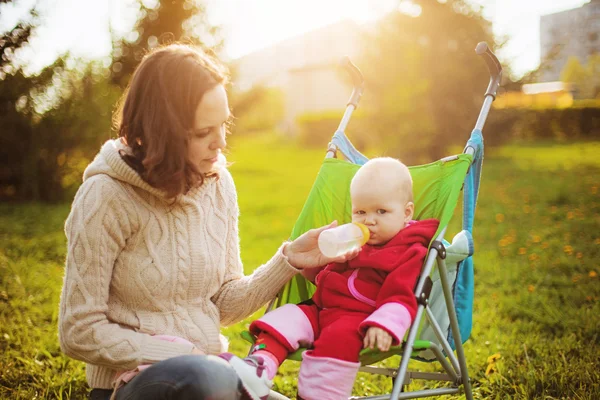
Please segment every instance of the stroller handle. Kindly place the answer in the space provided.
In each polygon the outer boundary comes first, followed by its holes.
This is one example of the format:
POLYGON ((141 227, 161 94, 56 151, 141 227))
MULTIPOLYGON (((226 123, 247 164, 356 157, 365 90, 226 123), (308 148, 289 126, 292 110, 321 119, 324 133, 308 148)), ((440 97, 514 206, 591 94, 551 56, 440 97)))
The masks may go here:
POLYGON ((352 105, 356 109, 364 90, 364 80, 363 76, 361 72, 356 65, 351 62, 349 56, 344 56, 340 61, 340 66, 344 68, 348 72, 352 79, 353 83, 353 90, 351 95, 348 101, 347 106, 352 105))
MULTIPOLYGON (((502 67, 496 56, 494 54, 489 47, 486 42, 479 42, 475 50, 478 55, 482 56, 487 66, 490 73, 490 79, 484 98, 484 102, 475 126, 475 129, 482 130, 486 120, 493 101, 495 100, 497 90, 500 85, 502 76, 502 67)), ((464 152, 471 152, 474 150, 470 147, 468 145, 464 152)))
POLYGON ((482 56, 487 66, 490 73, 490 80, 485 96, 491 95, 495 99, 497 90, 500 84, 502 75, 502 67, 499 61, 495 55, 488 46, 486 42, 479 42, 477 45, 475 50, 478 55, 482 56))

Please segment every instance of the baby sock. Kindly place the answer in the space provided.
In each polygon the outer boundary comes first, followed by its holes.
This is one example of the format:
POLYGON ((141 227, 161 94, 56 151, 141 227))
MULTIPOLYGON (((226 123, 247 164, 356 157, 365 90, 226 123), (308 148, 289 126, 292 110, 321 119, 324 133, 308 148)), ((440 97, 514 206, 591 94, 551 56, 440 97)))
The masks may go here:
POLYGON ((290 351, 286 346, 269 334, 263 332, 259 334, 257 339, 251 356, 260 356, 263 358, 266 372, 269 379, 273 379, 276 374, 278 368, 286 358, 290 351))
POLYGON ((263 360, 266 373, 268 378, 272 380, 276 374, 277 370, 280 365, 274 355, 273 355, 267 351, 261 350, 251 354, 250 357, 261 357, 263 360))

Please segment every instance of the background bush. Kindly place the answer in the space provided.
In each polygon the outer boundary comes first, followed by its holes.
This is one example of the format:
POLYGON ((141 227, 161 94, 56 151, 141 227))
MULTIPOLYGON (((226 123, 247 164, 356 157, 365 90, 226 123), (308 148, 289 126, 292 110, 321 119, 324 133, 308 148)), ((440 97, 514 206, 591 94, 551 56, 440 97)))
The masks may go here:
POLYGON ((600 138, 600 107, 560 108, 537 109, 516 108, 494 109, 490 114, 484 128, 486 143, 494 145, 508 142, 517 139, 521 139, 533 141, 537 139, 576 140, 588 140, 600 138))

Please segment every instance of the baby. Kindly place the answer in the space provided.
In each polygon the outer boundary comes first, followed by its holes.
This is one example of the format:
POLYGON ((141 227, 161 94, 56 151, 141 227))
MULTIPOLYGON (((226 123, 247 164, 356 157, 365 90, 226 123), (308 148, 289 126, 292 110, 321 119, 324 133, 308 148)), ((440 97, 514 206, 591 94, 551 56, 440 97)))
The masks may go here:
POLYGON ((366 225, 371 236, 356 258, 344 263, 332 263, 320 269, 309 269, 303 275, 316 284, 317 289, 311 300, 299 305, 288 304, 268 313, 250 325, 250 331, 258 337, 251 355, 243 360, 229 353, 221 355, 236 369, 248 394, 255 399, 266 399, 278 367, 290 353, 302 346, 311 348, 304 353, 298 381, 298 396, 305 400, 328 399, 347 399, 351 394, 353 383, 360 364, 359 355, 362 348, 377 348, 381 351, 387 351, 391 345, 399 345, 415 316, 417 305, 413 290, 427 252, 428 246, 440 223, 436 220, 413 221, 414 208, 411 175, 404 164, 394 158, 374 158, 360 168, 352 180, 350 190, 352 205, 352 221, 366 225))

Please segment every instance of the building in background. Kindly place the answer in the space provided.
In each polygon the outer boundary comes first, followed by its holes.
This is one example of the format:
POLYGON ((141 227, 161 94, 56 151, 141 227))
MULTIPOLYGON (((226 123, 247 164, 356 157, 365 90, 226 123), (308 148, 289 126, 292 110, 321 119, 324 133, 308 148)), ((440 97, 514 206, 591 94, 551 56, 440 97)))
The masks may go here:
POLYGON ((540 82, 560 81, 560 74, 570 56, 577 56, 582 64, 586 63, 589 55, 600 52, 600 0, 590 0, 592 1, 578 8, 542 16, 540 20, 540 47, 541 62, 547 64, 547 68, 541 73, 540 82))
POLYGON ((283 93, 285 105, 285 114, 281 129, 288 133, 294 133, 297 127, 296 118, 306 112, 340 110, 341 117, 352 89, 350 81, 345 79, 344 72, 340 70, 339 63, 343 56, 349 56, 351 60, 359 56, 361 45, 361 26, 349 19, 283 41, 274 45, 242 57, 235 62, 236 78, 234 83, 239 90, 245 91, 256 85, 279 88, 283 93))

